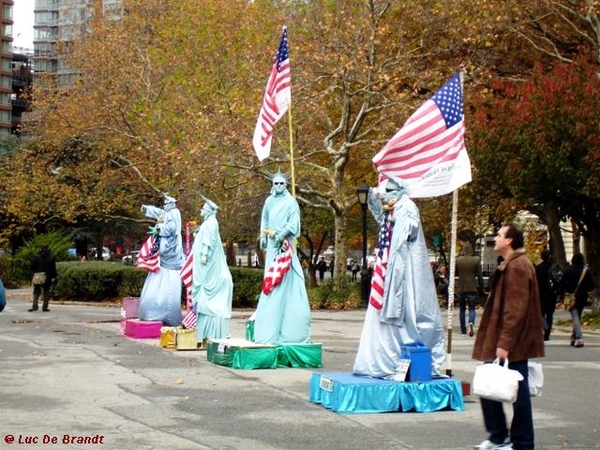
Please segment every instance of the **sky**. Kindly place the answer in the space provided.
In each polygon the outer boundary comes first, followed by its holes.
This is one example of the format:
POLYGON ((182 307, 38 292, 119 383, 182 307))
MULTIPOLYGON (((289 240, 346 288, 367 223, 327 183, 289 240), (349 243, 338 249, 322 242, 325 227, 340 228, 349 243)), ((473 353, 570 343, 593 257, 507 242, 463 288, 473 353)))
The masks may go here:
POLYGON ((13 31, 13 45, 33 49, 33 34, 34 16, 33 12, 34 8, 34 0, 15 0, 13 8, 13 18, 14 22, 13 31))

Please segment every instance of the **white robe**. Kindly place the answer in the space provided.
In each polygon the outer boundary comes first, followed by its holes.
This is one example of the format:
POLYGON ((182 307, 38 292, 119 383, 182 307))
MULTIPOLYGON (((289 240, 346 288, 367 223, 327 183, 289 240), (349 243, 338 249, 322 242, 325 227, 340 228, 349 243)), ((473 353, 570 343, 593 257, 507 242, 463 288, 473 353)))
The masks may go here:
MULTIPOLYGON (((406 195, 402 195, 394 206, 392 231, 387 270, 384 283, 383 306, 379 310, 370 304, 367 310, 358 350, 354 365, 354 373, 362 375, 380 378, 392 377, 397 373, 400 362, 403 345, 419 344, 425 345, 430 349, 432 357, 432 376, 440 375, 440 368, 446 356, 444 334, 438 300, 426 245, 420 221, 419 211, 413 201, 406 195)), ((383 220, 383 209, 380 200, 375 196, 369 196, 369 206, 377 221, 383 220)))

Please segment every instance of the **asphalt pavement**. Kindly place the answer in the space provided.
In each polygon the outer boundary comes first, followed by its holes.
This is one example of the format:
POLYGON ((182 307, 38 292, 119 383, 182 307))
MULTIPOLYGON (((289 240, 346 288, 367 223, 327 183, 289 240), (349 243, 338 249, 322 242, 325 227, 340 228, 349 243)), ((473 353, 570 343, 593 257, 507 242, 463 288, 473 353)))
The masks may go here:
MULTIPOLYGON (((478 399, 473 395, 465 396, 465 411, 441 411, 429 413, 404 412, 377 414, 337 414, 308 400, 310 376, 316 371, 351 371, 359 340, 365 311, 314 311, 312 318, 312 340, 323 345, 323 369, 236 370, 207 362, 205 351, 178 351, 160 348, 157 339, 135 340, 121 336, 119 331, 120 305, 52 304, 49 312, 28 312, 31 296, 29 290, 8 290, 8 305, 0 316, 0 449, 171 449, 267 450, 284 449, 391 449, 438 450, 470 449, 486 437, 478 399)), ((546 358, 542 359, 545 381, 542 396, 533 399, 537 449, 600 449, 600 334, 585 333, 585 348, 576 349, 569 346, 570 329, 556 329, 547 343, 546 358)), ((460 335, 457 314, 455 310, 452 316, 452 354, 444 366, 456 378, 470 383, 477 363, 470 358, 473 338, 460 335)), ((231 323, 232 337, 244 338, 246 320, 253 312, 236 310, 231 323)), ((567 318, 569 314, 560 310, 557 319, 567 318)), ((448 313, 443 311, 444 322, 448 325, 448 313)))

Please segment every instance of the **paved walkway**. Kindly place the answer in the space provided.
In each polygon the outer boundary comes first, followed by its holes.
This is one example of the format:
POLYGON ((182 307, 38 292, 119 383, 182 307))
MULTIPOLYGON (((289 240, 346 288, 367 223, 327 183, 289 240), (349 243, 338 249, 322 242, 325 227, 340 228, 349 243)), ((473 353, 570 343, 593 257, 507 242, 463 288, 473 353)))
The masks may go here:
MULTIPOLYGON (((31 294, 27 291, 9 291, 8 307, 0 315, 0 449, 41 449, 238 449, 243 450, 304 449, 382 449, 447 450, 468 449, 485 438, 480 408, 476 398, 466 396, 466 408, 464 412, 406 413, 339 415, 308 401, 309 379, 314 370, 290 369, 242 371, 210 364, 204 351, 179 352, 160 348, 157 340, 132 340, 119 335, 120 305, 51 304, 51 313, 27 313, 31 294), (9 445, 10 435, 16 440, 9 445)), ((600 336, 590 334, 583 349, 570 348, 568 330, 556 330, 547 346, 547 356, 543 361, 546 382, 543 395, 533 400, 538 450, 579 449, 600 449, 598 437, 600 410, 597 393, 600 370, 600 336)), ((312 339, 323 344, 324 371, 351 371, 362 327, 364 310, 352 311, 314 311, 312 339)), ((458 320, 453 321, 451 370, 456 378, 470 382, 476 363, 469 358, 473 339, 459 335, 458 320)), ((236 310, 232 322, 232 337, 244 337, 245 319, 253 312, 236 310)))

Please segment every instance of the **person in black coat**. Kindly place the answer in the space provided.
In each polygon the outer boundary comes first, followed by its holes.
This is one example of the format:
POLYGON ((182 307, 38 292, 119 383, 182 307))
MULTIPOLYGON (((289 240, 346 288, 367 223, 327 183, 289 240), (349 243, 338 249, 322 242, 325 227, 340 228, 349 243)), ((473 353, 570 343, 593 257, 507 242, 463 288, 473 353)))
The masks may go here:
POLYGON ((323 281, 325 272, 327 269, 327 264, 324 258, 322 257, 321 256, 316 266, 316 268, 319 274, 319 281, 323 281))
POLYGON ((568 310, 571 314, 573 322, 573 329, 571 337, 571 346, 581 348, 584 344, 580 322, 583 311, 587 303, 589 293, 595 289, 594 281, 591 274, 587 268, 584 257, 581 253, 575 253, 572 258, 571 264, 567 266, 564 272, 564 288, 565 292, 574 294, 575 304, 568 310), (585 269, 583 277, 582 274, 585 269))
POLYGON ((549 273, 552 266, 551 255, 549 250, 545 249, 541 251, 541 262, 535 266, 538 287, 542 314, 544 321, 544 340, 548 342, 553 322, 553 317, 556 307, 557 295, 551 288, 549 282, 549 273))
POLYGON ((57 275, 55 258, 51 254, 47 245, 42 245, 40 250, 31 263, 31 269, 34 274, 39 273, 45 273, 45 278, 42 284, 33 283, 33 302, 32 306, 28 311, 32 312, 38 310, 38 299, 43 290, 43 300, 42 311, 47 312, 49 311, 48 302, 49 304, 50 290, 51 286, 57 275))

